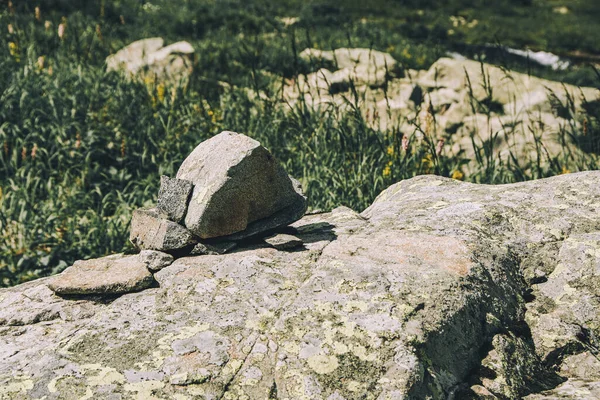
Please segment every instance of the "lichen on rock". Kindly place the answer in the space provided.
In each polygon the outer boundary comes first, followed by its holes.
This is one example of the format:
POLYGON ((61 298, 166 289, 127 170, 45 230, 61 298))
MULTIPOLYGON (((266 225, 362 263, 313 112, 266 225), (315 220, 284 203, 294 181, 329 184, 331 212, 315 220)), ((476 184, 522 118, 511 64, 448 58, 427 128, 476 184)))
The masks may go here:
POLYGON ((483 398, 562 398, 596 398, 600 365, 595 357, 599 331, 596 281, 600 218, 599 172, 585 172, 529 182, 498 186, 476 185, 433 176, 421 176, 391 185, 361 214, 342 207, 329 213, 307 215, 289 227, 306 246, 298 251, 280 251, 256 241, 230 253, 182 257, 153 275, 157 283, 146 290, 107 299, 102 297, 62 299, 46 288, 52 277, 0 290, 0 394, 8 399, 89 397, 154 398, 408 399, 483 398))

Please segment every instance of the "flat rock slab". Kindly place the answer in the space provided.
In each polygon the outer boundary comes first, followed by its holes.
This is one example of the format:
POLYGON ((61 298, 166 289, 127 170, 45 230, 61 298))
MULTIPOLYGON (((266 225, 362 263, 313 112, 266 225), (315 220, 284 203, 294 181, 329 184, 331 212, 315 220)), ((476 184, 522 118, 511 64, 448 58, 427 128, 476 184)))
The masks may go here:
POLYGON ((154 282, 153 276, 148 270, 145 263, 141 262, 137 255, 125 256, 119 254, 96 259, 77 261, 63 272, 50 280, 48 287, 54 292, 61 295, 90 295, 97 294, 104 295, 121 294, 143 290, 151 286, 154 282))
POLYGON ((157 209, 139 209, 134 211, 131 222, 130 241, 138 248, 144 250, 148 250, 169 251, 181 249, 196 243, 197 241, 192 233, 182 226, 161 216, 157 209))
POLYGON ((597 398, 600 365, 594 355, 600 328, 598 268, 600 258, 600 172, 593 171, 516 184, 493 186, 471 184, 433 176, 420 176, 388 187, 361 215, 342 206, 330 213, 305 216, 293 225, 306 247, 301 251, 286 252, 259 245, 227 254, 180 258, 154 275, 158 286, 105 301, 60 298, 47 288, 47 278, 0 290, 0 399, 145 398, 268 399, 276 392, 279 399, 456 399, 485 398, 486 393, 499 393, 501 398, 597 398))
POLYGON ((299 247, 303 245, 303 241, 299 238, 295 236, 287 234, 276 234, 271 236, 264 239, 266 243, 278 250, 286 250, 293 249, 299 247))

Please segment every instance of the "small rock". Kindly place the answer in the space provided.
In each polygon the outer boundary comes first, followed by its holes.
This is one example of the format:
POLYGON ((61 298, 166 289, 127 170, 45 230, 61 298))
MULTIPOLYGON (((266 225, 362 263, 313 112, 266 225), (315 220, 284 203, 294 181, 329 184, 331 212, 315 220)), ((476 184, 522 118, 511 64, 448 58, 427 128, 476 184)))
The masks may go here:
POLYGON ((186 213, 189 199, 193 189, 193 184, 189 181, 174 178, 170 178, 166 176, 161 176, 161 184, 158 197, 157 206, 158 211, 166 215, 168 219, 179 224, 182 223, 186 213))
POLYGON ((199 243, 194 247, 190 253, 190 255, 220 255, 225 253, 231 250, 237 246, 237 242, 229 242, 221 242, 213 244, 199 243))
POLYGON ((267 243, 273 247, 278 250, 287 250, 295 248, 300 246, 304 243, 301 239, 295 236, 287 234, 276 234, 264 239, 266 243, 267 243))
POLYGON ((174 261, 174 257, 171 255, 163 252, 152 250, 142 250, 139 255, 140 261, 144 263, 151 272, 156 272, 170 265, 174 261))
POLYGON ((180 249, 196 243, 197 241, 191 233, 182 226, 172 221, 161 218, 156 209, 139 209, 134 211, 131 224, 130 240, 137 248, 141 249, 167 251, 180 249))
POLYGON ((55 277, 48 283, 48 287, 57 294, 64 295, 116 294, 120 294, 142 290, 151 286, 154 282, 153 276, 146 267, 144 263, 139 260, 138 256, 125 256, 120 254, 96 259, 77 261, 63 272, 55 277))
POLYGON ((258 142, 244 135, 232 132, 223 132, 198 145, 182 164, 177 174, 177 178, 192 181, 194 188, 185 219, 185 226, 193 233, 202 239, 206 239, 238 234, 234 240, 238 240, 274 228, 291 223, 302 217, 306 209, 306 199, 293 181, 269 151, 258 142))

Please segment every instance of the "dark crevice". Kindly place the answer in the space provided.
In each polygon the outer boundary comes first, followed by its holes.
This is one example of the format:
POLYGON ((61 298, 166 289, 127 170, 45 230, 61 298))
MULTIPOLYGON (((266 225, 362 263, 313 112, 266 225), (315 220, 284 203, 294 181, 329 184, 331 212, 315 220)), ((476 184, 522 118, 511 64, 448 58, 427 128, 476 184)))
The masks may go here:
POLYGON ((275 381, 273 381, 272 385, 269 391, 268 398, 270 400, 274 400, 278 399, 277 392, 277 385, 275 381))
MULTIPOLYGON (((475 385, 484 386, 486 380, 496 380, 500 372, 505 380, 509 391, 518 394, 519 398, 531 394, 553 389, 566 380, 557 373, 557 367, 565 356, 588 349, 597 353, 600 344, 589 330, 581 328, 578 346, 573 346, 553 352, 549 357, 542 361, 536 353, 532 330, 525 320, 525 304, 536 300, 531 285, 548 279, 544 276, 536 280, 526 279, 522 260, 519 252, 509 248, 504 257, 489 257, 488 264, 481 269, 478 280, 471 280, 474 274, 467 278, 467 285, 478 287, 478 289, 471 289, 485 294, 476 309, 464 310, 472 316, 466 316, 470 321, 481 320, 481 326, 478 330, 481 337, 480 345, 473 359, 479 360, 469 371, 463 380, 448 388, 442 389, 436 378, 437 370, 445 368, 435 360, 440 354, 429 338, 419 351, 419 357, 426 365, 424 379, 419 392, 413 391, 418 396, 424 393, 433 394, 440 391, 445 392, 446 398, 463 399, 476 399, 480 396, 470 388, 475 385), (501 369, 482 364, 494 348, 492 342, 497 334, 505 336, 500 342, 497 356, 502 365, 501 369), (490 314, 497 318, 496 323, 485 320, 490 314), (494 303, 502 304, 499 308, 489 307, 494 303), (517 368, 527 368, 522 371, 517 368)), ((445 344, 452 348, 452 338, 448 336, 450 329, 444 328, 445 344)), ((474 259, 481 260, 485 259, 485 250, 475 255, 474 259)), ((514 398, 501 393, 492 393, 500 399, 514 398)), ((478 333, 465 331, 464 335, 478 333)))

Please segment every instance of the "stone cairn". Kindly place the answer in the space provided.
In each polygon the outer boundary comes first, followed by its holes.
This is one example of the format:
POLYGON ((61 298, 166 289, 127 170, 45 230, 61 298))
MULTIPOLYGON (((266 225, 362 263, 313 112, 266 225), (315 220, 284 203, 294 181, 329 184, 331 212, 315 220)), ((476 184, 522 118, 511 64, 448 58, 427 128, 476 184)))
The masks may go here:
POLYGON ((223 254, 250 239, 257 241, 263 238, 265 243, 279 250, 291 249, 302 245, 302 241, 295 236, 276 232, 279 228, 284 227, 300 219, 306 211, 307 203, 299 182, 289 176, 269 151, 258 142, 242 134, 225 131, 199 144, 184 161, 173 179, 162 175, 156 208, 134 210, 131 223, 130 240, 141 252, 136 255, 114 255, 97 259, 79 261, 51 280, 48 286, 55 292, 62 295, 119 294, 146 289, 154 284, 153 274, 172 263, 176 257, 223 254))

